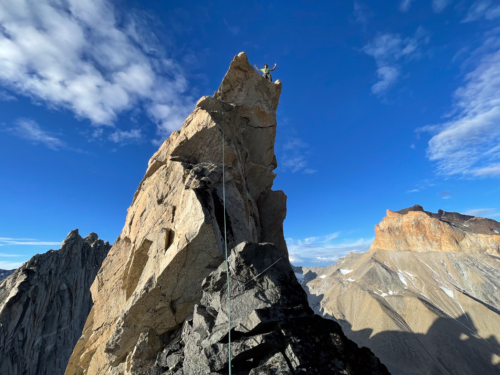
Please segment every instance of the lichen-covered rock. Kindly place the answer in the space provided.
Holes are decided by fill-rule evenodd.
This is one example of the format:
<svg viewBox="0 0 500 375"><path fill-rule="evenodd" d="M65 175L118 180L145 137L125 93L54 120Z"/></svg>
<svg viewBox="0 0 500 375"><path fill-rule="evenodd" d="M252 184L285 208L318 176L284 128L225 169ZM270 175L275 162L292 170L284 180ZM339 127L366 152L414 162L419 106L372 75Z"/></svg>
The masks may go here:
<svg viewBox="0 0 500 375"><path fill-rule="evenodd" d="M11 375L63 375L74 345L79 338L92 305L90 287L110 247L109 243L98 240L96 233L91 233L84 240L75 229L65 239L60 250L36 255L0 283L0 374Z"/></svg>
<svg viewBox="0 0 500 375"><path fill-rule="evenodd" d="M200 282L223 261L224 220L222 178L222 164L225 166L225 183L227 235L229 249L244 241L275 243L287 254L282 225L286 214L286 197L283 192L271 191L277 165L274 150L276 131L276 112L281 91L281 82L269 83L251 67L244 52L234 58L218 92L212 97L202 97L179 131L173 132L152 157L145 175L134 197L122 232L110 251L92 287L94 307L67 367L66 374L143 374L156 359L152 355L158 342L162 342L193 313L193 307L201 298ZM224 140L225 155L222 161L222 145Z"/></svg>
<svg viewBox="0 0 500 375"><path fill-rule="evenodd" d="M232 271L230 280L231 290L231 345L232 371L234 375L337 374L390 374L368 348L361 348L345 337L338 323L314 315L307 303L306 295L296 279L286 254L273 244L242 243L233 250L229 259ZM218 374L227 374L229 366L227 273L224 263L204 280L202 287L203 295L200 304L195 306L193 317L185 322L181 333L158 356L155 366L151 368L149 374L187 374L191 375Z"/></svg>

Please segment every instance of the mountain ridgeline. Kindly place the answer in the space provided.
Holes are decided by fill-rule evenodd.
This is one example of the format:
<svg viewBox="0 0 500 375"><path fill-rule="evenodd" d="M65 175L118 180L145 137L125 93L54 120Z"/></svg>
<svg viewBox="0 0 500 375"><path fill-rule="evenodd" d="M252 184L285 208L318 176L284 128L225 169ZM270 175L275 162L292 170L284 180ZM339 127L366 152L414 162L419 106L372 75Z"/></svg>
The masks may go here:
<svg viewBox="0 0 500 375"><path fill-rule="evenodd" d="M414 206L397 212L387 211L387 215L375 229L376 237L369 251L365 253L352 253L319 272L309 272L302 284L308 295L309 303L316 312L339 323L347 336L361 346L368 346L394 375L424 374L467 375L500 373L500 223L493 220L441 211L436 214L425 211L421 206Z"/></svg>
<svg viewBox="0 0 500 375"><path fill-rule="evenodd" d="M36 255L6 278L0 282L0 374L17 375L52 375L63 374L75 344L81 335L84 324L92 305L90 287L100 267L110 248L110 244L99 239L95 233L91 233L83 239L75 229L67 236L59 250Z"/></svg>

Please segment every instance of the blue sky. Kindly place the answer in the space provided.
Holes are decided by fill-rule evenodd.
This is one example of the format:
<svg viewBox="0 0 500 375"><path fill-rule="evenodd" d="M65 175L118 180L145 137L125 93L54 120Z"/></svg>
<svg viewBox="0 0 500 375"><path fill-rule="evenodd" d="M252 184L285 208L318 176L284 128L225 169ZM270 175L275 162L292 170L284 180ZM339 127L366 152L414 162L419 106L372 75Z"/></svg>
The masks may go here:
<svg viewBox="0 0 500 375"><path fill-rule="evenodd" d="M500 217L500 6L497 1L479 0L275 1L186 1L182 2L89 0L2 0L0 10L0 268L14 268L35 254L58 248L69 231L78 227L83 236L92 231L112 243L122 229L127 209L151 156L172 130L178 129L200 96L214 94L233 56L245 50L252 64L279 64L273 76L284 83L278 114L278 133L276 151L279 165L274 187L288 194L288 213L284 229L293 263L304 265L327 265L351 251L366 251L374 237L373 227L385 216L385 209L397 210L419 203L432 212L441 209L494 218Z"/></svg>

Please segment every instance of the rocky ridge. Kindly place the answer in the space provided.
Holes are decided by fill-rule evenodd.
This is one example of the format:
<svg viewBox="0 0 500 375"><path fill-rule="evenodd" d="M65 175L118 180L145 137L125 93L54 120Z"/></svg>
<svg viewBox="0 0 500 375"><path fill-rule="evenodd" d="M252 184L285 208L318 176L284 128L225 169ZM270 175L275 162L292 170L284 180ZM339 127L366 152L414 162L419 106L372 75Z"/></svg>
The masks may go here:
<svg viewBox="0 0 500 375"><path fill-rule="evenodd" d="M307 299L293 275L283 234L283 224L286 214L286 197L283 191L271 191L277 165L274 149L276 130L276 112L281 91L281 81L268 82L251 67L244 52L232 61L219 89L212 97L202 97L179 131L173 132L151 159L145 176L134 197L122 232L110 251L92 287L95 304L66 369L66 375L218 374L227 369L227 294L223 286L227 277L223 268L224 227L222 162L225 167L225 186L228 247L237 277L246 280L257 275L268 262L280 258L279 262L248 286L244 293L235 297L233 313L235 324L233 332L235 365L241 374L261 366L255 374L330 374L332 369L342 369L343 373L359 373L355 358L377 373L384 373L384 369L368 350L359 348L343 336L339 326L315 317L307 306ZM330 353L321 348L312 333L321 335ZM315 368L308 360L316 354L321 355ZM314 349L314 353L300 353L300 347ZM303 319L304 327L295 327L295 319ZM222 161L222 141L225 148L225 157ZM268 359L264 352L274 355ZM233 290L237 283L232 279Z"/></svg>
<svg viewBox="0 0 500 375"><path fill-rule="evenodd" d="M440 210L435 214L424 211L421 206L417 205L397 212L387 211L387 215L380 224L375 226L375 239L370 250L379 249L394 251L414 251L418 252L437 251L449 251L473 253L487 253L500 256L500 224L494 220L447 212Z"/></svg>
<svg viewBox="0 0 500 375"><path fill-rule="evenodd" d="M103 243L94 232L83 239L75 229L67 237L58 251L51 250L44 254L37 254L0 283L0 373L12 375L56 375L63 374L73 348L80 336L92 304L90 287L110 247L109 243Z"/></svg>
<svg viewBox="0 0 500 375"><path fill-rule="evenodd" d="M231 344L232 360L232 373L236 375L281 374L389 374L387 370L367 348L361 348L346 338L338 324L314 314L307 304L307 297L297 281L286 254L272 244L241 243L232 252L229 261L234 274L231 278L231 309L232 340ZM227 275L225 262L202 282L203 296L200 303L194 306L194 315L185 322L183 328L172 336L172 340L158 356L155 365L149 370L150 375L170 374L181 375L228 374L228 314ZM244 288L238 288L237 278L241 283L251 280Z"/></svg>
<svg viewBox="0 0 500 375"><path fill-rule="evenodd" d="M222 141L224 131L228 247L232 248L242 242L272 242L287 254L282 225L286 215L286 197L283 192L271 190L277 165L274 150L276 131L276 111L282 86L279 80L273 83L268 82L251 67L244 53L240 53L232 61L219 89L213 97L202 97L179 131L174 131L149 161L149 166L129 209L123 230L110 251L92 287L95 304L68 365L66 374L128 374L145 372L154 362L155 353L161 349L170 332L179 328L202 297L201 282L223 261Z"/></svg>
<svg viewBox="0 0 500 375"><path fill-rule="evenodd" d="M393 374L497 374L500 370L500 259L494 247L497 234L484 235L486 228L497 228L498 223L488 219L466 217L462 215L441 211L437 214L427 213L422 210L415 211L411 208L394 213L390 210L376 231L377 236L369 252L357 254L352 253L326 269L323 278L317 277L303 284L311 306L317 313L339 322L347 336L359 345L369 347ZM464 224L472 222L480 224L463 230Z"/></svg>
<svg viewBox="0 0 500 375"><path fill-rule="evenodd" d="M1 281L11 275L15 270L4 270L0 269L0 281Z"/></svg>

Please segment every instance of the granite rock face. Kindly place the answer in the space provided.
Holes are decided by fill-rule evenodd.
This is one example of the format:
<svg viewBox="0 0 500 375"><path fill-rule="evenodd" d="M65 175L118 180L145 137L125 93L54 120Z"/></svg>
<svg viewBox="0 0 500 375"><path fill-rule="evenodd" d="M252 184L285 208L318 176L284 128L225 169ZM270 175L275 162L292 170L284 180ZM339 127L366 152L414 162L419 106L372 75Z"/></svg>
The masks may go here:
<svg viewBox="0 0 500 375"><path fill-rule="evenodd" d="M0 281L1 281L11 275L15 270L4 270L0 269Z"/></svg>
<svg viewBox="0 0 500 375"><path fill-rule="evenodd" d="M346 337L338 324L314 314L308 305L306 296L296 279L286 253L272 244L241 243L234 249L229 259L231 272L231 339L232 373L236 375L280 374L390 374L368 348L360 348ZM194 306L194 315L184 323L182 329L172 335L171 340L157 357L155 365L149 370L150 375L170 374L181 375L228 374L228 300L226 267L224 263L202 282L203 296L200 303Z"/></svg>
<svg viewBox="0 0 500 375"><path fill-rule="evenodd" d="M92 305L90 287L100 267L110 248L109 243L98 240L96 233L91 233L84 240L75 229L65 239L60 250L36 255L0 283L0 373L11 375L63 375L74 345L79 338Z"/></svg>
<svg viewBox="0 0 500 375"><path fill-rule="evenodd" d="M251 67L244 53L240 53L232 61L220 87L213 97L202 97L179 131L174 131L149 161L149 166L129 209L123 230L110 251L92 287L92 293L95 304L67 367L66 374L144 374L152 364L166 337L182 325L202 296L201 283L223 261L223 211L222 168L223 162L225 167L228 249L244 241L275 243L283 253L287 254L282 225L286 215L286 197L283 191L271 191L277 165L274 150L276 131L276 112L282 87L280 81L268 82ZM226 152L222 161L222 143Z"/></svg>
<svg viewBox="0 0 500 375"><path fill-rule="evenodd" d="M397 212L387 211L387 215L380 224L375 226L375 239L370 249L380 249L392 251L414 251L418 252L435 251L446 251L476 253L485 253L500 256L500 224L494 220L447 212L441 210L436 214L424 211L421 206L417 205Z"/></svg>
<svg viewBox="0 0 500 375"><path fill-rule="evenodd" d="M428 374L500 374L500 259L492 246L498 236L494 232L500 223L490 220L441 211L435 214L412 208L389 214L381 223L372 249L365 253L351 253L303 284L311 306L315 312L338 322L347 336L359 345L369 347L393 375Z"/></svg>

